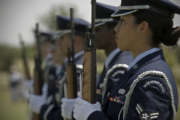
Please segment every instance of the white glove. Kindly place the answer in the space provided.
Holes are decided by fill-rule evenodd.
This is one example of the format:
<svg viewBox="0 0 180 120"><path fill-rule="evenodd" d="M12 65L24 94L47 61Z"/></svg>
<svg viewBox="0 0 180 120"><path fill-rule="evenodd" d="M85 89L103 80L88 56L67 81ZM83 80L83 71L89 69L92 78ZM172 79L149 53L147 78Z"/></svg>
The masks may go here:
<svg viewBox="0 0 180 120"><path fill-rule="evenodd" d="M45 83L42 88L42 96L46 98L48 93L48 85L49 84Z"/></svg>
<svg viewBox="0 0 180 120"><path fill-rule="evenodd" d="M76 99L72 99L62 98L61 102L62 100L61 111L61 115L64 117L62 118L68 119L72 119L72 113L75 102Z"/></svg>
<svg viewBox="0 0 180 120"><path fill-rule="evenodd" d="M73 117L77 120L87 120L90 114L96 111L101 111L101 106L99 102L96 102L96 104L92 104L80 98L77 98L74 106L73 113Z"/></svg>
<svg viewBox="0 0 180 120"><path fill-rule="evenodd" d="M24 98L28 100L31 92L32 92L33 88L33 80L24 80L23 83L23 89L22 90Z"/></svg>
<svg viewBox="0 0 180 120"><path fill-rule="evenodd" d="M24 80L23 83L24 88L28 90L29 91L31 91L33 87L33 80Z"/></svg>
<svg viewBox="0 0 180 120"><path fill-rule="evenodd" d="M41 106L46 103L44 102L46 101L44 97L42 96L35 95L31 94L30 97L29 103L30 107L31 110L36 113L40 113Z"/></svg>

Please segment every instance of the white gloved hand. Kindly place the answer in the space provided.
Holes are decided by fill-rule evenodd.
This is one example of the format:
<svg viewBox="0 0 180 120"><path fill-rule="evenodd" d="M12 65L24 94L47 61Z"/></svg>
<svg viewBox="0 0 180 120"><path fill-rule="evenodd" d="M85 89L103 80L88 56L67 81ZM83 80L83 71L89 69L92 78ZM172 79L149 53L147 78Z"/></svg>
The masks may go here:
<svg viewBox="0 0 180 120"><path fill-rule="evenodd" d="M61 111L61 115L64 117L62 118L68 119L72 119L72 113L75 102L76 99L72 99L62 98L61 102L62 100Z"/></svg>
<svg viewBox="0 0 180 120"><path fill-rule="evenodd" d="M33 87L33 80L24 80L23 83L24 88L28 90L29 91L31 91Z"/></svg>
<svg viewBox="0 0 180 120"><path fill-rule="evenodd" d="M44 97L42 96L35 95L31 94L30 97L29 103L30 107L31 110L36 113L40 113L41 106L46 103L44 102L46 101Z"/></svg>
<svg viewBox="0 0 180 120"><path fill-rule="evenodd" d="M48 94L48 85L49 84L45 83L42 88L42 96L46 98L47 98Z"/></svg>
<svg viewBox="0 0 180 120"><path fill-rule="evenodd" d="M23 87L22 91L24 98L28 100L30 96L31 91L32 93L33 87L33 80L24 80L23 83Z"/></svg>
<svg viewBox="0 0 180 120"><path fill-rule="evenodd" d="M92 104L80 98L77 98L74 106L73 113L73 117L77 120L87 120L90 114L96 111L101 111L101 104L98 102L95 103L97 104Z"/></svg>

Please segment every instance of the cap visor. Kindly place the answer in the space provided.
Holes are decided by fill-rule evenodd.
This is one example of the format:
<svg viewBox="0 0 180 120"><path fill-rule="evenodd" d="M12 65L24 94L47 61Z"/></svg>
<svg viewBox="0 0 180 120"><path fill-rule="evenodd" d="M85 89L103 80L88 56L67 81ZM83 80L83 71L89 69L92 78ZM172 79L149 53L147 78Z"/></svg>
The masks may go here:
<svg viewBox="0 0 180 120"><path fill-rule="evenodd" d="M126 15L131 14L135 12L140 9L148 9L151 7L148 5L135 5L133 6L120 6L118 10L111 15L111 17L117 17Z"/></svg>
<svg viewBox="0 0 180 120"><path fill-rule="evenodd" d="M111 17L114 17L112 18L117 17L118 17L126 15L131 14L137 11L138 10L118 10L112 14Z"/></svg>

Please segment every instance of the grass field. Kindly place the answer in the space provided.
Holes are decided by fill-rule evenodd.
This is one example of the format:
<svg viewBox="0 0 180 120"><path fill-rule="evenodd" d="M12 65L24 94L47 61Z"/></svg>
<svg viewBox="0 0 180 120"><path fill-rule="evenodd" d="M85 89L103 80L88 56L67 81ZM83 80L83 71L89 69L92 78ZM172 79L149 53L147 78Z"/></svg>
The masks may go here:
<svg viewBox="0 0 180 120"><path fill-rule="evenodd" d="M29 116L28 113L29 115L28 104L26 102L21 99L20 98L18 102L14 102L11 100L11 96L9 86L8 88L7 74L5 74L1 73L0 76L1 76L0 79L0 120L29 120Z"/></svg>

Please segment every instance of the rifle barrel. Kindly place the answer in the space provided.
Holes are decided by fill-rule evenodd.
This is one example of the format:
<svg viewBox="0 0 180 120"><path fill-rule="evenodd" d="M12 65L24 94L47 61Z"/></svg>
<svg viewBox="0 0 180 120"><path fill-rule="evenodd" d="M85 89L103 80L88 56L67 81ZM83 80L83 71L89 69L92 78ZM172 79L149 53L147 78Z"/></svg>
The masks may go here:
<svg viewBox="0 0 180 120"><path fill-rule="evenodd" d="M74 57L74 25L73 18L74 20L73 16L74 18L73 13L73 8L70 8L70 12L71 26L71 48L68 48L68 62L66 70L67 68L67 97L70 98L76 98L77 96L77 82L76 67Z"/></svg>
<svg viewBox="0 0 180 120"><path fill-rule="evenodd" d="M19 33L19 38L21 46L22 58L24 68L24 72L27 80L31 80L31 77L28 63L26 54L26 50L24 42L21 35Z"/></svg>

